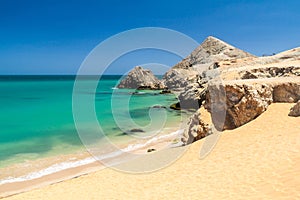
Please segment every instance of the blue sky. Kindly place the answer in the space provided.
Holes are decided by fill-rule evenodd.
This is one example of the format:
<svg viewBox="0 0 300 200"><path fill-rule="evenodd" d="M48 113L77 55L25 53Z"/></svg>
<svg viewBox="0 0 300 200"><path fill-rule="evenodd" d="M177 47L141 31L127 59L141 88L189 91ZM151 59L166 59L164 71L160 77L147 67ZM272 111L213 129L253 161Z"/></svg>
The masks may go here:
<svg viewBox="0 0 300 200"><path fill-rule="evenodd" d="M209 35L215 36L231 44L256 55L276 53L295 47L300 46L300 11L300 1L265 0L255 1L246 0L220 1L207 0L183 1L176 0L170 1L157 0L145 1L141 0L137 1L116 0L104 1L89 0L83 1L61 1L51 0L36 1L30 0L24 1L0 0L0 74L75 74L83 60L94 47L102 41L113 35L126 30L141 27L164 27L179 31L191 37L200 43ZM174 56L161 55L157 52L146 51L144 58L140 53L136 58L132 55L122 61L115 62L126 67L141 63L162 61L171 66L181 59ZM117 69L111 73L118 73Z"/></svg>

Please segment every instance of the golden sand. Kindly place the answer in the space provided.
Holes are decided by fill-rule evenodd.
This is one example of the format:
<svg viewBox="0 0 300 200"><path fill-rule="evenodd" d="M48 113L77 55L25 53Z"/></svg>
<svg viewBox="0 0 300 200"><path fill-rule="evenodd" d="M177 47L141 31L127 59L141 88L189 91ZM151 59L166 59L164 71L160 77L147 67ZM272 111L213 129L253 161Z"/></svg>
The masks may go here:
<svg viewBox="0 0 300 200"><path fill-rule="evenodd" d="M7 199L114 199L300 199L300 118L287 117L291 104L272 104L266 112L253 121L235 130L223 132L219 141L211 153L204 159L198 158L203 139L191 145L183 156L170 166L152 173L142 174L132 174L121 172L111 169L105 169L76 178L13 196ZM138 159L130 162L133 165L145 165L161 160L164 154L158 151L147 158L152 160L142 162ZM174 148L165 151L171 153L179 148Z"/></svg>

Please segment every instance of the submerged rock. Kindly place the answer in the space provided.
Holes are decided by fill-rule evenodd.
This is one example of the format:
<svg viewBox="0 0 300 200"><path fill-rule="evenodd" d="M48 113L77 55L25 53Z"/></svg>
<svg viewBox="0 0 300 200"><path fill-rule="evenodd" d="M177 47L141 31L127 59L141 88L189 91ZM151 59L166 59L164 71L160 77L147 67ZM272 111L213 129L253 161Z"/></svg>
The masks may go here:
<svg viewBox="0 0 300 200"><path fill-rule="evenodd" d="M132 129L128 132L135 133L140 132L141 133L146 132L144 130L136 128Z"/></svg>
<svg viewBox="0 0 300 200"><path fill-rule="evenodd" d="M290 110L289 115L288 113L289 116L298 117L300 116L300 99Z"/></svg>
<svg viewBox="0 0 300 200"><path fill-rule="evenodd" d="M155 105L150 108L165 109L166 109L166 107L161 105Z"/></svg>
<svg viewBox="0 0 300 200"><path fill-rule="evenodd" d="M153 148L149 149L146 151L149 153L157 150Z"/></svg>
<svg viewBox="0 0 300 200"><path fill-rule="evenodd" d="M165 88L164 84L157 78L154 75L151 71L147 69L143 69L142 67L138 66L133 69L133 70L129 72L125 79L122 80L117 87L118 88L141 89L139 90L145 89L156 90L160 90Z"/></svg>
<svg viewBox="0 0 300 200"><path fill-rule="evenodd" d="M172 93L171 90L167 89L165 89L161 91L160 94L171 94Z"/></svg>

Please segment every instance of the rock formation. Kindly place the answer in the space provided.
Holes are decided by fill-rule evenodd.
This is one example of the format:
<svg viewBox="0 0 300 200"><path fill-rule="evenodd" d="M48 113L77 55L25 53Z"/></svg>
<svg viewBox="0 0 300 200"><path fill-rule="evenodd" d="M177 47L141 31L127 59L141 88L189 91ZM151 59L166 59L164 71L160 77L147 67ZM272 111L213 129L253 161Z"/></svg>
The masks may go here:
<svg viewBox="0 0 300 200"><path fill-rule="evenodd" d="M196 80L196 76L209 69L210 68L215 68L216 66L215 64L216 62L228 59L233 59L249 57L254 57L254 56L246 52L236 48L214 37L208 36L202 44L193 51L190 55L174 66L167 72L163 78L165 85L170 89L175 89L182 88L186 86Z"/></svg>
<svg viewBox="0 0 300 200"><path fill-rule="evenodd" d="M240 126L245 124L257 117L265 111L272 101L272 89L270 86L263 84L250 84L238 83L232 82L234 83L226 83L223 85L216 87L216 85L210 85L208 88L205 107L211 114L213 123L218 130L233 129Z"/></svg>
<svg viewBox="0 0 300 200"><path fill-rule="evenodd" d="M300 99L290 110L289 115L288 113L289 116L298 117L300 116Z"/></svg>
<svg viewBox="0 0 300 200"><path fill-rule="evenodd" d="M205 108L211 113L213 122L216 128L219 130L233 129L243 125L251 121L263 113L272 102L297 102L300 98L300 78L271 78L269 79L254 79L242 80L226 81L221 84L212 84L208 86L208 91L206 95L206 99Z"/></svg>
<svg viewBox="0 0 300 200"><path fill-rule="evenodd" d="M273 101L275 102L279 102L294 103L300 100L300 82L299 78L294 80L298 80L298 82L288 82L288 80L285 81L287 82L284 82L278 85L274 86L273 91Z"/></svg>
<svg viewBox="0 0 300 200"><path fill-rule="evenodd" d="M197 76L195 83L192 83L186 86L182 92L178 95L178 100L179 98L180 104L182 109L199 109L201 106L203 101L205 100L207 87L208 79L207 81L206 77L201 76Z"/></svg>
<svg viewBox="0 0 300 200"><path fill-rule="evenodd" d="M257 57L255 58L251 57L240 59L234 59L221 61L216 63L219 67L220 73L223 80L228 80L251 79L265 78L284 77L296 77L300 76L300 61L299 63L300 55L300 48L295 48L295 49L283 52L273 56L263 57Z"/></svg>
<svg viewBox="0 0 300 200"><path fill-rule="evenodd" d="M164 89L165 87L163 83L155 77L153 73L149 70L141 68L143 67L138 66L129 72L125 79L124 79L119 83L117 87L120 88L140 89L146 89L157 90Z"/></svg>
<svg viewBox="0 0 300 200"><path fill-rule="evenodd" d="M208 124L202 121L200 113L198 108L204 103L205 108L211 113L213 124L219 130L233 129L243 125L253 120L265 111L272 102L297 102L300 98L300 47L274 55L263 57L257 57L234 47L214 37L209 37L188 56L169 70L164 76L162 80L165 86L178 96L179 102L169 106L173 109L198 109L196 113L190 117L187 127L182 139L183 143L187 144L210 134L210 129ZM295 106L291 112L292 113L299 108Z"/></svg>
<svg viewBox="0 0 300 200"><path fill-rule="evenodd" d="M183 92L178 97L184 102L202 101L199 97L205 94L205 107L211 113L213 123L218 130L234 129L247 123L253 120L265 111L272 102L285 102L290 103L300 101L300 48L296 48L291 50L271 56L265 57L255 57L251 56L237 59L233 58L221 60L214 63L209 70L203 71L199 79L193 83L186 86ZM187 126L187 130L182 139L185 144L189 143L185 141L192 141L205 136L206 125L202 122L200 114L191 116ZM299 105L297 104L291 110L290 115L298 115ZM197 117L199 122L199 126L191 126L192 121L195 125ZM214 74L216 70L220 75L203 76L207 74ZM190 68L196 68L193 64ZM219 52L217 49L215 52Z"/></svg>
<svg viewBox="0 0 300 200"><path fill-rule="evenodd" d="M168 89L175 90L179 90L185 87L192 81L190 78L191 76L192 78L196 76L197 72L191 69L192 70L180 69L169 69L171 70L167 71L163 78L163 81L165 85Z"/></svg>
<svg viewBox="0 0 300 200"><path fill-rule="evenodd" d="M209 124L205 123L201 118L201 115L200 110L198 110L191 116L188 122L187 127L181 139L182 143L186 145L191 143L195 141L205 137L211 133L211 130Z"/></svg>

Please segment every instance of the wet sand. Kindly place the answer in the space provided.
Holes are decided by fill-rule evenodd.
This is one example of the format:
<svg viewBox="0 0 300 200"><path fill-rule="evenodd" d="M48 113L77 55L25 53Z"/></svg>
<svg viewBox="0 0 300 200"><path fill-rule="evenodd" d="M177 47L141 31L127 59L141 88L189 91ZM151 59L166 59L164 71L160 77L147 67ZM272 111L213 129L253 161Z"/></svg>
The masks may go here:
<svg viewBox="0 0 300 200"><path fill-rule="evenodd" d="M189 146L183 156L169 166L152 173L134 174L122 172L109 168L51 185L44 186L38 189L12 196L6 199L184 199L300 199L300 118L288 117L289 108L294 104L272 104L266 112L253 121L237 129L223 132L217 144L211 153L203 159L199 159L199 153L204 140L199 141ZM118 167L132 166L147 167L156 163L182 148L172 148L164 151L152 153L145 157L133 160Z"/></svg>

